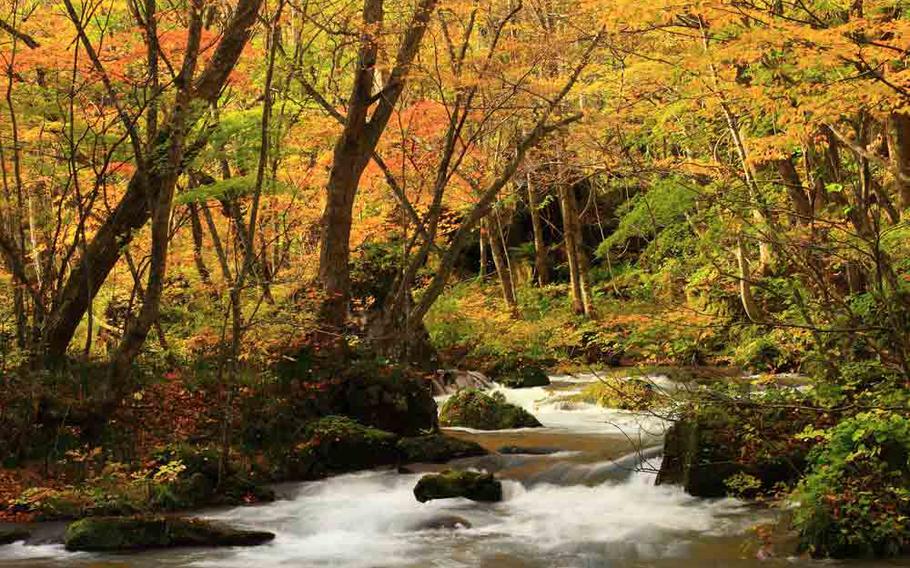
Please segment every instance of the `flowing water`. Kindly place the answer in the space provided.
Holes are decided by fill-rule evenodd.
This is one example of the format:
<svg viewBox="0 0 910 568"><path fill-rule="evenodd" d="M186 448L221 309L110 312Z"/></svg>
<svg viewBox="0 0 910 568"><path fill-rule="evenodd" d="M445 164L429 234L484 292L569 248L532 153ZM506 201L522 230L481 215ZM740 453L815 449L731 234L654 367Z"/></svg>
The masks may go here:
<svg viewBox="0 0 910 568"><path fill-rule="evenodd" d="M638 567L787 566L807 563L797 559L756 560L751 527L771 517L771 513L732 499L707 500L690 497L676 487L654 485L654 469L659 466L659 444L664 424L660 418L566 401L564 397L592 378L556 378L552 387L502 391L509 400L533 412L545 428L487 432L452 428L450 434L477 441L491 450L512 445L512 452L462 460L456 465L494 471L504 482L504 501L489 505L457 499L418 503L411 492L422 472L440 467L415 465L412 473L376 471L340 476L317 482L284 485L277 489L283 498L271 504L209 512L204 516L244 527L272 530L278 537L270 544L252 548L172 550L125 556L67 553L58 544L16 544L0 548L0 567L115 566L139 567L176 566L263 568L291 566L388 567ZM910 566L907 561L876 566Z"/></svg>

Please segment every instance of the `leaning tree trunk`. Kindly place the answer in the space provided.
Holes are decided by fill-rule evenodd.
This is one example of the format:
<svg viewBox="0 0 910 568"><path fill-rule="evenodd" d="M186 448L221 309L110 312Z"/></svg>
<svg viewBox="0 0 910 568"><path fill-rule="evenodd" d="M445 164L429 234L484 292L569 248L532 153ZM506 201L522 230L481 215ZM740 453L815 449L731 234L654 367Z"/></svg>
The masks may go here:
<svg viewBox="0 0 910 568"><path fill-rule="evenodd" d="M793 213L792 218L795 224L803 225L807 224L812 220L814 212L812 204L804 188L799 175L791 159L789 158L774 161L782 182L785 187L793 208Z"/></svg>
<svg viewBox="0 0 910 568"><path fill-rule="evenodd" d="M211 274L205 262L203 254L204 244L203 230L197 204L194 203L187 204L190 221L193 244L193 256L195 265L201 282L207 286L211 286Z"/></svg>
<svg viewBox="0 0 910 568"><path fill-rule="evenodd" d="M498 276L504 300L512 313L516 314L518 309L512 276L507 255L508 254L504 247L501 237L502 232L498 212L494 211L489 217L487 222L490 230L488 232L490 249Z"/></svg>

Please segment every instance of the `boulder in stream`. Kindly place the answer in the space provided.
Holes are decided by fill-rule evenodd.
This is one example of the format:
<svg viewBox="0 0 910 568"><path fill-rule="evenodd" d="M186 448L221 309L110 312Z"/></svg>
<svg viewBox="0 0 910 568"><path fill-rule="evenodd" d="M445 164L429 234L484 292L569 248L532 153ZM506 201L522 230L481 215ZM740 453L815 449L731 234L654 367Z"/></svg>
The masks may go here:
<svg viewBox="0 0 910 568"><path fill-rule="evenodd" d="M731 492L730 482L738 477L747 476L759 485L756 490L769 490L779 483L791 482L799 476L806 463L804 450L798 447L792 448L773 456L764 457L753 455L744 456L741 450L742 442L739 438L745 424L728 412L702 410L701 414L686 416L674 423L666 432L664 444L664 455L655 484L679 484L691 495L701 497L721 497Z"/></svg>
<svg viewBox="0 0 910 568"><path fill-rule="evenodd" d="M199 519L159 516L136 516L132 517L92 517L73 522L66 528L65 539L66 549L72 551L96 551L101 552L134 551L158 548L188 547L249 546L266 543L274 539L275 534L264 531L243 530Z"/></svg>
<svg viewBox="0 0 910 568"><path fill-rule="evenodd" d="M31 536L30 531L22 528L0 528L0 545L5 545L14 543L14 542L27 540Z"/></svg>
<svg viewBox="0 0 910 568"><path fill-rule="evenodd" d="M525 364L503 373L496 378L496 382L508 388L526 388L544 386L549 386L550 380L544 369L536 365L530 364Z"/></svg>
<svg viewBox="0 0 910 568"><path fill-rule="evenodd" d="M451 396L442 406L439 419L440 425L452 427L465 427L486 430L538 427L543 426L535 417L521 407L506 402L504 395L498 392L488 394L476 389L464 389Z"/></svg>
<svg viewBox="0 0 910 568"><path fill-rule="evenodd" d="M290 452L285 461L285 478L300 480L320 479L329 475L395 464L399 461L397 444L398 438L395 434L363 425L350 418L342 416L327 416L312 422L305 428L302 440Z"/></svg>
<svg viewBox="0 0 910 568"><path fill-rule="evenodd" d="M526 388L550 385L549 378L542 364L519 357L508 357L497 361L489 367L489 376L498 383L509 388Z"/></svg>
<svg viewBox="0 0 910 568"><path fill-rule="evenodd" d="M455 459L484 455L488 452L481 446L475 442L460 439L442 434L437 433L420 436L403 438L398 441L398 447L403 462L408 463L422 462L427 463L443 463Z"/></svg>
<svg viewBox="0 0 910 568"><path fill-rule="evenodd" d="M475 501L488 502L497 502L502 500L502 489L501 482L495 479L492 474L457 470L449 470L436 474L427 474L420 479L414 489L414 495L419 502L423 503L431 500L462 497Z"/></svg>

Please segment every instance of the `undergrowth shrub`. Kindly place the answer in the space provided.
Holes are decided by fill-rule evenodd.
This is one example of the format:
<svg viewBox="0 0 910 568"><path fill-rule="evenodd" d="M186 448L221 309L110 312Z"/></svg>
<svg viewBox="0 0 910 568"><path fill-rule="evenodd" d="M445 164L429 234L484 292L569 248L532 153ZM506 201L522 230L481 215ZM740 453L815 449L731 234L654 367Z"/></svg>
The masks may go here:
<svg viewBox="0 0 910 568"><path fill-rule="evenodd" d="M905 414L885 410L862 413L841 422L828 431L807 430L802 436L823 440L809 455L809 471L792 495L798 504L793 522L800 533L802 547L813 555L822 557L895 556L910 551L910 421Z"/></svg>

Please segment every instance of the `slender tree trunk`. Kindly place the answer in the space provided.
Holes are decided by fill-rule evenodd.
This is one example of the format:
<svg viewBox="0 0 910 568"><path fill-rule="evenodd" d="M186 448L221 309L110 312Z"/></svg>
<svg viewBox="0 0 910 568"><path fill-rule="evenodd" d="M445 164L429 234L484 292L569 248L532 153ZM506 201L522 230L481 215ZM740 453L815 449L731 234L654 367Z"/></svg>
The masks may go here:
<svg viewBox="0 0 910 568"><path fill-rule="evenodd" d="M528 205L532 223L533 235L535 251L535 269L537 282L541 286L546 286L550 280L546 245L544 239L543 226L537 192L531 181L531 175L529 171L526 176L527 189L528 193Z"/></svg>
<svg viewBox="0 0 910 568"><path fill-rule="evenodd" d="M122 340L111 360L110 373L113 385L119 385L128 373L152 326L157 323L167 268L167 259L170 240L170 223L175 187L180 174L185 152L185 139L191 122L192 83L201 41L202 27L202 0L192 0L186 52L182 67L175 81L178 88L172 119L172 127L167 146L156 148L152 153L150 159L155 161L147 167L154 177L157 190L152 205L151 235L152 239L148 282L139 315L127 326Z"/></svg>
<svg viewBox="0 0 910 568"><path fill-rule="evenodd" d="M581 315L585 312L583 295L580 274L576 234L572 227L572 219L575 212L570 200L569 189L564 182L559 180L558 194L563 220L564 249L569 267L571 298L574 313Z"/></svg>
<svg viewBox="0 0 910 568"><path fill-rule="evenodd" d="M741 303L748 318L752 321L757 323L763 321L763 316L762 311L754 299L751 288L752 278L751 270L746 255L746 251L742 236L737 236L736 255L739 272L739 283Z"/></svg>
<svg viewBox="0 0 910 568"><path fill-rule="evenodd" d="M570 188L568 192L569 203L572 208L573 212L571 219L572 230L575 234L574 239L578 263L579 279L585 316L592 319L595 315L593 299L593 294L590 283L589 272L589 264L588 257L584 249L584 244L580 214L578 207L574 190Z"/></svg>
<svg viewBox="0 0 910 568"><path fill-rule="evenodd" d="M194 262L201 281L206 285L211 285L211 274L205 263L203 252L204 247L203 230L199 215L198 206L194 203L190 203L188 206L193 243L193 250Z"/></svg>
<svg viewBox="0 0 910 568"><path fill-rule="evenodd" d="M486 227L486 221L481 219L479 229L479 277L481 281L485 281L487 274L487 268L489 260L488 257L488 249L487 245L488 237L488 231Z"/></svg>
<svg viewBox="0 0 910 568"><path fill-rule="evenodd" d="M756 225L760 231L769 229L773 220L766 208L751 165L748 158L747 151L742 135L738 117L729 104L727 97L721 86L715 64L711 61L708 65L716 95L718 99L741 166L746 186L749 192L750 199L756 202L752 208L751 213ZM771 273L773 264L773 252L769 243L764 239L759 239L759 272L763 274ZM699 15L699 24L704 53L710 56L707 22Z"/></svg>
<svg viewBox="0 0 910 568"><path fill-rule="evenodd" d="M517 313L517 304L512 277L507 256L507 252L504 248L501 237L501 226L498 213L495 211L486 219L491 226L488 232L489 238L490 249L499 280L503 297L509 309L513 314Z"/></svg>

